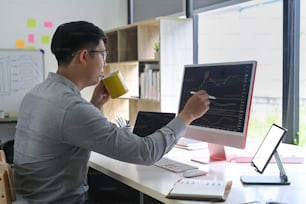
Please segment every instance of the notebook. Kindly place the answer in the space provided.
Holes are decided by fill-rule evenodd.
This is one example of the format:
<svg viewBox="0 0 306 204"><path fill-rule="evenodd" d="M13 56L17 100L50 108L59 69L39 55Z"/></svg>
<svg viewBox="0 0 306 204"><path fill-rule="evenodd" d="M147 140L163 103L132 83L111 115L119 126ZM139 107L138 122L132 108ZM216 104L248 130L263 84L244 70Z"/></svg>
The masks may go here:
<svg viewBox="0 0 306 204"><path fill-rule="evenodd" d="M200 200L213 201L217 202L220 201L224 201L226 200L231 189L232 183L232 181L219 180L206 180L194 179L184 178L179 180L178 180L167 196L169 198L191 200Z"/></svg>
<svg viewBox="0 0 306 204"><path fill-rule="evenodd" d="M157 112L139 111L136 119L133 131L133 133L139 136L143 137L153 133L167 124L175 117L175 113Z"/></svg>

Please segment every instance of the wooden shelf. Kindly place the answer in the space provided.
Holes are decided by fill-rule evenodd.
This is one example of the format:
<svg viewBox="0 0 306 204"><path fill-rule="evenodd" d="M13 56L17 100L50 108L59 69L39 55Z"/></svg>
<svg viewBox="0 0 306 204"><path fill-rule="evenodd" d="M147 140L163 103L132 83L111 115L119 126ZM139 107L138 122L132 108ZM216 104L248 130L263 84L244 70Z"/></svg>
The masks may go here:
<svg viewBox="0 0 306 204"><path fill-rule="evenodd" d="M129 90L128 93L118 99L112 99L104 106L102 111L110 120L114 122L115 117L119 115L129 120L133 123L139 110L147 111L177 112L178 108L180 89L183 72L185 64L191 64L193 59L192 38L192 19L166 18L160 18L129 25L114 29L106 32L108 39L106 46L109 51L109 55L105 69L105 74L117 70L121 72L127 84ZM159 64L159 72L154 74L159 78L158 86L158 100L145 99L141 98L140 85L140 75L144 70L145 64ZM154 43L160 43L160 58L155 60L154 51Z"/></svg>
<svg viewBox="0 0 306 204"><path fill-rule="evenodd" d="M107 41L106 48L109 52L107 59L107 62L118 62L118 32L114 32L116 31L107 33Z"/></svg>
<svg viewBox="0 0 306 204"><path fill-rule="evenodd" d="M122 29L118 31L118 52L119 58L118 60L119 62L124 61L128 61L137 60L138 53L137 44L137 26L136 26L125 29Z"/></svg>

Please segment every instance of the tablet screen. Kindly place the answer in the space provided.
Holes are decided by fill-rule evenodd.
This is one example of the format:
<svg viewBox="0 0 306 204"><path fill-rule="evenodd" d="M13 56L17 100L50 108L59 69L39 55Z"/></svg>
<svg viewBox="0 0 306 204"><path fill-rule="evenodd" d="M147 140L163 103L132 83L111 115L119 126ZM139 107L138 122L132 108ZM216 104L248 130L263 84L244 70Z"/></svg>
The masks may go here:
<svg viewBox="0 0 306 204"><path fill-rule="evenodd" d="M252 160L252 164L255 168L257 172L262 173L263 173L266 167L273 155L275 150L276 150L287 130L286 129L281 127L274 124L273 124L259 147Z"/></svg>

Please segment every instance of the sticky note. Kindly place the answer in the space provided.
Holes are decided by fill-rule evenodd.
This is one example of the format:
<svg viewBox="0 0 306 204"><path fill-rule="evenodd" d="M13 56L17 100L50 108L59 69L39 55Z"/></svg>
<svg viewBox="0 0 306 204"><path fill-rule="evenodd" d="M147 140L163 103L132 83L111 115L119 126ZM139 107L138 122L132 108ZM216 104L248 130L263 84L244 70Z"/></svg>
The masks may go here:
<svg viewBox="0 0 306 204"><path fill-rule="evenodd" d="M47 28L52 28L53 27L53 23L50 21L45 21L44 23L44 27Z"/></svg>
<svg viewBox="0 0 306 204"><path fill-rule="evenodd" d="M50 37L46 35L42 35L41 38L41 43L44 44L49 44L50 42Z"/></svg>
<svg viewBox="0 0 306 204"><path fill-rule="evenodd" d="M33 34L28 34L28 42L30 43L34 43L35 41L35 35Z"/></svg>
<svg viewBox="0 0 306 204"><path fill-rule="evenodd" d="M27 22L27 27L30 28L36 28L36 20L34 19L28 19Z"/></svg>
<svg viewBox="0 0 306 204"><path fill-rule="evenodd" d="M25 48L25 41L21 39L17 39L16 42L16 48Z"/></svg>
<svg viewBox="0 0 306 204"><path fill-rule="evenodd" d="M28 45L27 44L26 49L33 50L37 48L33 45Z"/></svg>

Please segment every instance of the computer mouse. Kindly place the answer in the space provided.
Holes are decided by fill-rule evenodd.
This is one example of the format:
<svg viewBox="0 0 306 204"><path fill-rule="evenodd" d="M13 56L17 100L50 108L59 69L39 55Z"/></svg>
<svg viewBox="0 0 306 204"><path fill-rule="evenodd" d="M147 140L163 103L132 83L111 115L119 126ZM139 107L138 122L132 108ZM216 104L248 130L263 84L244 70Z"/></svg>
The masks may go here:
<svg viewBox="0 0 306 204"><path fill-rule="evenodd" d="M188 178L190 178L200 176L206 175L208 172L203 170L197 169L190 169L192 170L188 170L183 173L183 177Z"/></svg>

